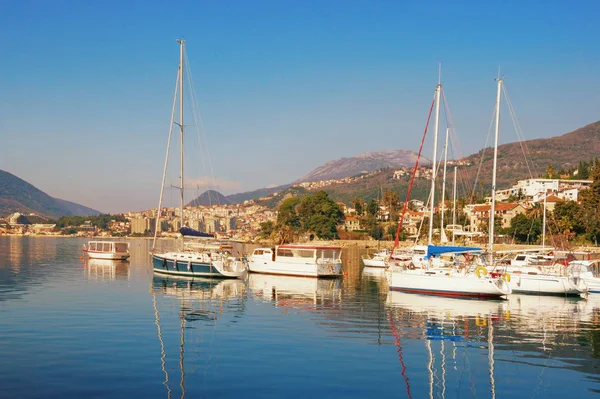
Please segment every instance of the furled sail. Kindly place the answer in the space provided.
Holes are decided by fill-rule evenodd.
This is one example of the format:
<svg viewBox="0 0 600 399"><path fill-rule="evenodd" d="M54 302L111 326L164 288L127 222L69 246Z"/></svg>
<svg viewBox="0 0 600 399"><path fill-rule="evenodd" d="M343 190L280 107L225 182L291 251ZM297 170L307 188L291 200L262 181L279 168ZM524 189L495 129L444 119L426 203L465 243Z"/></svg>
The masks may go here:
<svg viewBox="0 0 600 399"><path fill-rule="evenodd" d="M201 232L197 230L193 229L189 227L183 227L179 229L179 232L185 237L206 237L215 238L214 234Z"/></svg>

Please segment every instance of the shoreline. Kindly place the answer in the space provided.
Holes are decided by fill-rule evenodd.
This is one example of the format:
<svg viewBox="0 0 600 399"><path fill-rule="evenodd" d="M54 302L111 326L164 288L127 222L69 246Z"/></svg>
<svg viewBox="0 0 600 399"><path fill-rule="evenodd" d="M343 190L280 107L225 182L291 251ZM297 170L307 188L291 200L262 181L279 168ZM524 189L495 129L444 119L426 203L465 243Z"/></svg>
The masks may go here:
<svg viewBox="0 0 600 399"><path fill-rule="evenodd" d="M394 244L393 240L386 241L364 240L316 240L309 243L315 245L326 245L339 246L343 248L374 249L372 250L391 249ZM105 240L109 241L122 240L152 240L154 237L131 237L127 236L121 237L93 237L66 235L46 234L30 234L26 235L20 234L0 234L0 237L15 237L26 238L30 237L39 238L82 238L90 240ZM495 251L501 251L541 249L541 245L515 244L495 244ZM584 245L579 246L575 246L569 251L574 252L585 252L600 253L600 246ZM246 242L240 241L240 244L267 246L271 247L276 245L265 241L254 242L250 241ZM402 241L398 244L400 248L408 248L415 244L413 241ZM156 237L160 240L177 240L179 237ZM472 244L472 246L485 249L485 246ZM549 250L554 247L548 247Z"/></svg>

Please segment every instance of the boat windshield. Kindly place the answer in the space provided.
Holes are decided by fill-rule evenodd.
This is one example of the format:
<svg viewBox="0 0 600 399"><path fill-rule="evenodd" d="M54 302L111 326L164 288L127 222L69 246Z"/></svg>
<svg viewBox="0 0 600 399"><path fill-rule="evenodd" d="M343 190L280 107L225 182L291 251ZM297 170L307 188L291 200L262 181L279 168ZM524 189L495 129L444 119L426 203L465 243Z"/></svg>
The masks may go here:
<svg viewBox="0 0 600 399"><path fill-rule="evenodd" d="M310 258L314 258L315 254L315 249L295 248L277 248L277 257L295 257Z"/></svg>
<svg viewBox="0 0 600 399"><path fill-rule="evenodd" d="M112 251L112 242L94 241L88 243L88 250L102 252L108 252Z"/></svg>
<svg viewBox="0 0 600 399"><path fill-rule="evenodd" d="M129 243L115 243L115 252L128 252Z"/></svg>

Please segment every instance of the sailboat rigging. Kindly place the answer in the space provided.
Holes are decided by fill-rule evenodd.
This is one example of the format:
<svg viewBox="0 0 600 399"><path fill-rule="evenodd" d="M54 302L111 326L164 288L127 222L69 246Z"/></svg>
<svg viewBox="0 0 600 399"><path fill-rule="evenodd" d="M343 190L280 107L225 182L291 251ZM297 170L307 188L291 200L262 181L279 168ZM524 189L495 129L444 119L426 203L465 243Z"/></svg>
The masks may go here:
<svg viewBox="0 0 600 399"><path fill-rule="evenodd" d="M584 281L577 276L572 274L567 276L561 275L555 275L536 270L530 270L525 268L502 265L494 260L494 238L495 218L496 184L500 111L501 96L504 79L498 77L497 85L495 116L494 152L492 178L491 203L488 232L489 240L488 244L490 271L492 273L509 273L514 277L507 280L512 290L517 293L529 294L560 295L570 295L579 296L588 292L588 288Z"/></svg>
<svg viewBox="0 0 600 399"><path fill-rule="evenodd" d="M447 296L460 296L484 298L495 298L502 297L511 293L511 289L500 274L492 276L487 274L466 259L465 263L439 268L430 268L425 261L422 268L415 268L408 265L398 265L390 264L386 275L391 290L395 290L416 293ZM481 252L481 248L467 247L437 247L432 245L433 200L435 183L432 183L432 204L429 223L429 243L424 260L430 260L445 253L451 253L456 258L460 254ZM399 244L399 238L418 164L434 104L432 102L417 158L410 182L402 213L399 221L393 248L391 252L392 254ZM434 101L435 103L437 99L436 113L439 113L439 104L441 85L438 80ZM435 180L437 142L437 133L434 137L434 170L431 180ZM436 116L436 134L437 130L438 116Z"/></svg>
<svg viewBox="0 0 600 399"><path fill-rule="evenodd" d="M185 224L184 182L184 87L185 43L184 39L179 39L180 50L177 80L171 116L171 120L158 207L152 253L154 273L193 277L200 276L204 277L235 278L243 276L247 271L248 263L245 257L238 257L231 255L232 245L214 240L214 235L201 232L195 230ZM162 215L162 205L170 147L174 124L179 127L180 177L180 210L179 231L183 239L181 247L174 251L160 252L156 251L156 240L160 227L160 219ZM174 121L176 105L179 94L179 122Z"/></svg>

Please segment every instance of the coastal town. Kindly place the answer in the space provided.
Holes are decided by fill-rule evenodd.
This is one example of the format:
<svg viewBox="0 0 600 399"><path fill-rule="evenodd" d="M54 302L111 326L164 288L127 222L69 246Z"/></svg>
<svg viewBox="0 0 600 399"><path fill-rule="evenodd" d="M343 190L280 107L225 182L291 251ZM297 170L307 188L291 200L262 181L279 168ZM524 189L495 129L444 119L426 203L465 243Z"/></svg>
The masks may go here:
<svg viewBox="0 0 600 399"><path fill-rule="evenodd" d="M87 220L77 225L58 226L49 219L40 215L15 213L0 220L0 235L61 235L85 237L132 237L153 236L156 230L161 237L178 237L181 226L180 208L163 208L159 214L157 209L126 213L112 219L104 227ZM249 242L253 242L261 235L261 224L277 221L277 210L258 204L279 194L275 192L269 196L245 201L240 204L201 206L185 206L183 216L184 224L196 230L214 234L220 238ZM542 206L551 213L557 204L570 201L577 202L581 191L586 189L592 184L593 180L554 179L539 178L520 180L510 188L496 191L495 215L501 227L508 228L514 217L528 212L533 206ZM489 196L483 203L468 204L456 211L463 214L464 224L452 224L451 217L444 227L452 235L472 242L481 241L484 235L491 207ZM407 236L413 239L418 235L424 219L429 216L429 205L420 200L411 200L410 205L404 216L402 223ZM365 212L355 209L352 204L338 203L344 214L343 222L337 227L340 232L365 232ZM382 199L377 202L378 208L374 215L378 222L384 224L396 224L398 219L389 203ZM360 176L348 178L296 184L292 187L302 187L313 191L365 177ZM441 200L434 209L435 214L454 211L452 202L447 196L442 208ZM390 171L395 179L410 172L405 169ZM431 179L431 175L424 167L420 174L426 179ZM366 233L358 237L369 240L375 239Z"/></svg>

